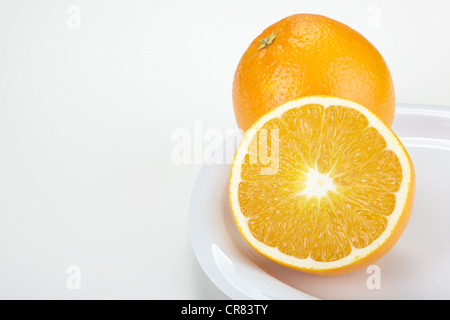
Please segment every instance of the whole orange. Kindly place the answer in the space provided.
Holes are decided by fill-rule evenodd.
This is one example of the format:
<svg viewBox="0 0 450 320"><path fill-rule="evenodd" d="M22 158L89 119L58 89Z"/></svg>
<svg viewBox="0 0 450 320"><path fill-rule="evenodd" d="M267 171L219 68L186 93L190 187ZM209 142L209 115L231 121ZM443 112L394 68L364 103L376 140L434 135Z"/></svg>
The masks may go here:
<svg viewBox="0 0 450 320"><path fill-rule="evenodd" d="M339 22L321 15L309 14L297 14L288 17L270 26L252 42L242 57L236 70L233 85L233 104L236 118L239 128L246 130L265 113L288 101L299 97L313 95L328 95L355 101L365 106L381 118L388 126L392 125L395 109L395 95L393 81L386 62L374 46L358 32Z"/></svg>

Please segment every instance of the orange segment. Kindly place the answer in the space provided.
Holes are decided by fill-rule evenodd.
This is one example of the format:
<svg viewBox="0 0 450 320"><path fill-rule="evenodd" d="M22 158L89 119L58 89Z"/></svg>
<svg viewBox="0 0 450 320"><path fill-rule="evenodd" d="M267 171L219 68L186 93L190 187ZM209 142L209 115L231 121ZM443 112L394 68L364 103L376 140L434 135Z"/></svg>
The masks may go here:
<svg viewBox="0 0 450 320"><path fill-rule="evenodd" d="M410 216L414 189L414 170L408 154L394 133L377 117L366 108L352 101L324 96L312 96L294 100L275 109L258 120L245 134L235 156L230 182L230 201L234 217L241 233L253 248L270 259L287 266L308 272L329 274L350 271L374 261L389 250L400 236Z"/></svg>

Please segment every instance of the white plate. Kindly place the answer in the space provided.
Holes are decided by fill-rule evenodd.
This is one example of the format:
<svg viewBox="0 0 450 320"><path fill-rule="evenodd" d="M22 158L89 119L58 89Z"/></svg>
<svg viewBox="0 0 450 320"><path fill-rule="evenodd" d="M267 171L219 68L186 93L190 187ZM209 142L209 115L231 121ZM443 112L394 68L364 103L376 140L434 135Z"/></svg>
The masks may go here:
<svg viewBox="0 0 450 320"><path fill-rule="evenodd" d="M409 152L416 170L416 193L414 207L410 221L404 233L393 249L372 267L341 276L329 277L310 275L281 266L265 258L252 249L241 237L233 220L228 199L228 184L231 165L230 157L222 164L208 164L203 167L198 176L192 192L189 227L193 249L200 264L207 275L216 286L232 299L446 299L450 299L450 190L448 182L450 181L450 107L435 107L412 105L398 105L393 128ZM236 143L228 143L233 137L224 142L219 148L224 152Z"/></svg>

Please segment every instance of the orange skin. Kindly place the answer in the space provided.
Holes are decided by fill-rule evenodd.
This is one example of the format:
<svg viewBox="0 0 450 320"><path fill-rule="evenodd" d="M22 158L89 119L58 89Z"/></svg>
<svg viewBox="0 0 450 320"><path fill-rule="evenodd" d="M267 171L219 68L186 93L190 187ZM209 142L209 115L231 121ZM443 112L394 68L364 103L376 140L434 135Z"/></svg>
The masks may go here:
<svg viewBox="0 0 450 320"><path fill-rule="evenodd" d="M242 57L236 71L233 84L233 102L235 115L239 128L246 130L264 114L282 104L299 97L313 95L329 95L356 101L371 110L389 126L393 123L395 108L395 95L393 82L388 68L384 59L374 46L358 32L339 22L323 16L311 14L297 14L288 17L270 26L252 42ZM262 46L261 41L272 35L276 36L267 44Z"/></svg>

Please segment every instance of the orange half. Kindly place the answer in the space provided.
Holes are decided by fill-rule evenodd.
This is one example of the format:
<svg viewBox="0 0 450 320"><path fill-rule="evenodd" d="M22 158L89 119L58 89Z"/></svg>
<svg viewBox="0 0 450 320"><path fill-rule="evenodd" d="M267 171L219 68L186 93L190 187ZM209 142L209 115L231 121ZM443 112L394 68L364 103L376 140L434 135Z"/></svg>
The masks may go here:
<svg viewBox="0 0 450 320"><path fill-rule="evenodd" d="M229 187L230 203L234 218L241 234L254 249L269 259L288 267L311 273L322 274L339 274L351 271L373 263L390 250L404 231L411 213L414 195L415 178L413 165L407 152L392 130L368 109L353 101L328 96L310 96L297 99L282 105L261 117L245 134L238 148L233 162Z"/></svg>

